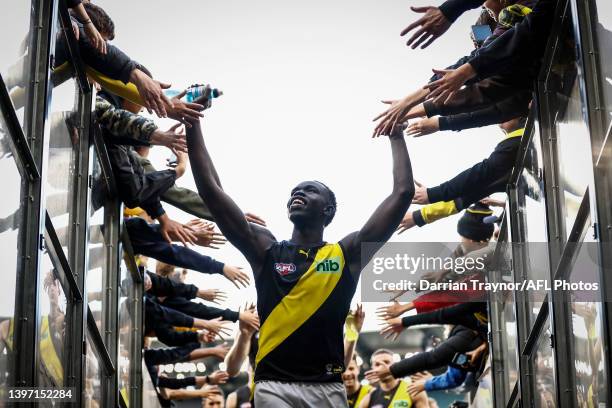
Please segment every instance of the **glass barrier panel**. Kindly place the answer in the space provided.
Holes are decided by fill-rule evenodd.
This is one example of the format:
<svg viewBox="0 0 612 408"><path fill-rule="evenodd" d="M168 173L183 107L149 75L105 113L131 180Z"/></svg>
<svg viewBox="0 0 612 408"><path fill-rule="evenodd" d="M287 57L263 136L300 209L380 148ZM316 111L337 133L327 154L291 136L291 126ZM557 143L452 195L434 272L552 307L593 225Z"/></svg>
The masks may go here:
<svg viewBox="0 0 612 408"><path fill-rule="evenodd" d="M574 80L566 105L557 118L556 126L557 136L560 193L563 206L566 234L566 239L574 224L582 198L593 176L591 147L588 128L583 118L583 107L581 101L578 81Z"/></svg>
<svg viewBox="0 0 612 408"><path fill-rule="evenodd" d="M553 351L551 347L551 331L548 329L543 332L538 340L537 348L534 353L532 362L534 373L533 393L536 407L541 407L552 408L556 407L556 389L554 376L555 371ZM545 327L549 325L547 320Z"/></svg>
<svg viewBox="0 0 612 408"><path fill-rule="evenodd" d="M601 71L600 83L603 88L604 100L605 106L606 134L610 138L612 126L612 3L607 0L595 0L597 11L597 21L595 22L597 41L598 45L599 67Z"/></svg>
<svg viewBox="0 0 612 408"><path fill-rule="evenodd" d="M130 345L133 340L133 319L131 313L132 303L133 299L130 298L132 281L128 268L122 258L120 272L120 282L121 289L118 299L119 303L118 307L119 315L119 336L117 366L117 370L119 386L119 392L129 407L130 381L130 366L132 358L130 352Z"/></svg>
<svg viewBox="0 0 612 408"><path fill-rule="evenodd" d="M520 212L525 233L523 246L525 258L525 274L528 280L533 282L550 283L550 271L548 259L549 254L547 243L548 239L546 219L546 211L542 149L538 122L534 124L533 136L527 150L525 164L518 183L518 192ZM547 293L547 288L543 285L540 287L526 291L527 310L531 328Z"/></svg>
<svg viewBox="0 0 612 408"><path fill-rule="evenodd" d="M86 339L87 344L86 367L83 392L84 394L85 408L100 408L105 406L102 400L102 390L105 379L102 364L98 359L88 333Z"/></svg>
<svg viewBox="0 0 612 408"><path fill-rule="evenodd" d="M31 83L30 74L30 42L31 34L30 28L34 26L30 22L32 6L30 1L18 1L4 6L0 15L0 38L4 39L0 43L0 71L21 125L24 126L24 108Z"/></svg>
<svg viewBox="0 0 612 408"><path fill-rule="evenodd" d="M41 261L41 276L38 289L39 303L38 332L38 354L37 387L62 387L65 380L64 374L66 367L68 345L64 343L70 328L67 328L68 320L66 315L67 301L65 294L56 271L49 256L46 252Z"/></svg>
<svg viewBox="0 0 612 408"><path fill-rule="evenodd" d="M574 371L578 406L605 406L608 402L608 397L606 389L608 378L604 365L605 356L602 341L605 335L601 293L597 290L593 291L587 291L571 290L568 295L571 302L571 320L568 324L572 331ZM571 283L585 282L601 284L599 273L598 244L588 232L584 241L581 245L575 247L577 252L576 259L569 279Z"/></svg>
<svg viewBox="0 0 612 408"><path fill-rule="evenodd" d="M76 106L77 90L75 80L71 78L53 89L48 118L45 128L45 137L49 139L49 144L45 192L46 208L52 220L66 256L70 261L70 248L73 235L73 202L75 198L75 179L79 140L79 120Z"/></svg>
<svg viewBox="0 0 612 408"><path fill-rule="evenodd" d="M110 244L106 238L104 233L105 229L104 227L107 213L107 199L108 195L105 184L102 180L101 167L99 159L94 149L92 157L93 164L91 193L89 204L90 212L89 223L88 262L88 269L86 277L87 298L89 307L94 317L100 333L104 333L105 322L103 322L103 317L106 304L106 295L104 288L108 265L107 264L107 251Z"/></svg>
<svg viewBox="0 0 612 408"><path fill-rule="evenodd" d="M15 346L13 337L15 328L14 319L16 292L16 283L19 270L20 245L23 228L22 202L24 198L26 180L22 175L16 163L4 118L0 112L0 172L3 176L2 189L2 199L0 203L0 259L2 259L3 273L2 285L0 285L0 397L5 394L7 384L13 371Z"/></svg>

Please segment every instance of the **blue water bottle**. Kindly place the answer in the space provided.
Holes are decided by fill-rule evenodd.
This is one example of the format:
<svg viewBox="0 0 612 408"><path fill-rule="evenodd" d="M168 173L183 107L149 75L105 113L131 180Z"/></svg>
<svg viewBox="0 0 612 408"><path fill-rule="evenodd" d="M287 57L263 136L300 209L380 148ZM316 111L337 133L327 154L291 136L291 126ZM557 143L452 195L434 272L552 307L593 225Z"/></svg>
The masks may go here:
<svg viewBox="0 0 612 408"><path fill-rule="evenodd" d="M196 99L202 96L206 93L206 99L211 100L220 96L222 92L216 88L212 88L206 85L193 85L187 89L186 100L188 102L192 102Z"/></svg>

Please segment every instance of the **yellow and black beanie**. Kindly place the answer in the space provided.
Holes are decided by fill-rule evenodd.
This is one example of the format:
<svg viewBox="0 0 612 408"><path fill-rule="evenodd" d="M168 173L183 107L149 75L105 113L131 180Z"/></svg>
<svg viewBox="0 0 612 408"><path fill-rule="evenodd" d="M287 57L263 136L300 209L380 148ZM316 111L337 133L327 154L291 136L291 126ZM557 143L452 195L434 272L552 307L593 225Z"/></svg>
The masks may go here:
<svg viewBox="0 0 612 408"><path fill-rule="evenodd" d="M484 219L492 215L493 211L486 205L479 203L477 203L470 206L459 220L457 226L457 232L463 237L475 241L488 241L494 233L494 225L490 223L485 223Z"/></svg>

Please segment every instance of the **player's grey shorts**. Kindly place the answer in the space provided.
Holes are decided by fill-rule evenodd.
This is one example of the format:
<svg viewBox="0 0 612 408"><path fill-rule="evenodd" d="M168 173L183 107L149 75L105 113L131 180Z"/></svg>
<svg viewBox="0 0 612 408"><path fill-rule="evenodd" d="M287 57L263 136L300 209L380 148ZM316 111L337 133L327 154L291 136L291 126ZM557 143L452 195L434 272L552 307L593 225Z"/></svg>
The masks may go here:
<svg viewBox="0 0 612 408"><path fill-rule="evenodd" d="M331 408L348 407L346 392L343 383L285 383L269 381L261 381L256 383L254 397L255 407L260 408L309 408L313 407L320 408L327 407Z"/></svg>

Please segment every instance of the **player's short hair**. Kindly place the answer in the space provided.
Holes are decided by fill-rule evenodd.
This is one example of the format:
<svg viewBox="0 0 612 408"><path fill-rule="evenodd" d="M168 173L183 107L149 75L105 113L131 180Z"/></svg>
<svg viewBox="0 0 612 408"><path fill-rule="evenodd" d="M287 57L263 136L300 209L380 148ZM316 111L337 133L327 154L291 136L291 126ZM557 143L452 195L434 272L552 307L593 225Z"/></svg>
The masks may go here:
<svg viewBox="0 0 612 408"><path fill-rule="evenodd" d="M324 183L320 181L316 180L313 180L317 183L323 186L327 190L329 198L329 205L333 206L333 210L330 216L326 219L325 224L326 226L330 224L334 217L336 212L337 207L337 203L335 193Z"/></svg>
<svg viewBox="0 0 612 408"><path fill-rule="evenodd" d="M393 356L394 354L391 350L383 348L377 350L372 353L371 358L370 360L373 361L373 358L378 355L385 354L387 354Z"/></svg>

